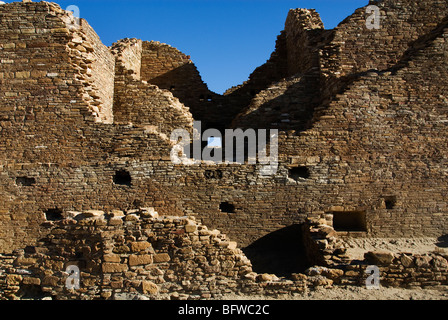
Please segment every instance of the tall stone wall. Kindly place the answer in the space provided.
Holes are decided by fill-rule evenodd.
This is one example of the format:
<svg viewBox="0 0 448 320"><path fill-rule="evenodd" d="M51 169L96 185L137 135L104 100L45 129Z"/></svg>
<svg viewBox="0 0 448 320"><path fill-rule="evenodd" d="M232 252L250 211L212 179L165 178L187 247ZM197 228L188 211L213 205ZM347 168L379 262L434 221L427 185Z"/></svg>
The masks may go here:
<svg viewBox="0 0 448 320"><path fill-rule="evenodd" d="M83 63L78 63L84 70L88 82L91 86L86 88L94 101L92 103L97 109L97 115L102 122L107 123L113 123L114 78L115 72L115 57L105 45L101 41L99 37L90 25L84 19L80 19L78 27L76 23L71 27L75 32L74 36L71 42L70 47L79 52L75 52L76 57L86 56L83 62L88 66L86 68Z"/></svg>
<svg viewBox="0 0 448 320"><path fill-rule="evenodd" d="M287 41L288 67L288 74L293 75L299 73L304 73L308 71L312 68L318 66L318 56L317 51L319 48L314 43L310 43L314 37L324 32L324 26L319 15L315 10L297 9L289 11L285 25L285 29Z"/></svg>
<svg viewBox="0 0 448 320"><path fill-rule="evenodd" d="M321 69L325 78L341 77L373 69L378 70L384 70L390 68L399 61L411 43L437 27L448 14L448 9L446 1L432 0L423 2L386 0L380 2L372 1L381 11L380 29L367 29L366 22L369 15L364 7L356 10L354 14L346 18L334 31L334 39L323 48L321 55Z"/></svg>
<svg viewBox="0 0 448 320"><path fill-rule="evenodd" d="M2 21L0 28L0 78L2 88L0 112L1 144L1 194L4 201L1 213L1 248L7 251L24 245L41 235L39 225L46 220L38 199L45 193L54 194L52 183L59 180L62 191L68 172L74 173L90 162L96 163L116 157L122 161L124 157L140 154L142 158L161 159L161 149L165 155L172 146L168 139L152 128L119 127L104 123L110 121L108 108L97 88L102 86L91 73L102 69L110 71L102 73L106 82L110 83L109 75L114 66L110 64L111 53L106 54L98 39L91 34L92 30L83 23L83 28L73 28L73 16L52 3L13 3L0 6ZM78 187L84 188L90 184L89 178L77 176ZM57 177L50 175L52 167L66 172ZM49 203L52 209L56 209L60 200L53 198ZM34 191L36 201L29 199ZM28 214L35 208L39 214ZM42 186L38 192L33 187Z"/></svg>
<svg viewBox="0 0 448 320"><path fill-rule="evenodd" d="M113 50L115 52L117 65L115 78L114 109L115 123L120 124L137 124L151 126L157 131L169 137L172 132L177 129L190 128L193 126L193 118L188 109L176 98L169 92L161 90L158 86L148 84L145 80L145 72L146 68L142 66L142 46L141 41L136 40L132 40L115 44Z"/></svg>
<svg viewBox="0 0 448 320"><path fill-rule="evenodd" d="M437 21L441 26L415 42L390 69L351 76L350 85L316 109L312 123L307 126L292 117L294 109L300 110L312 96L306 74L282 80L287 74L287 31L279 36L276 50L268 63L256 70L247 84L228 93L225 98L235 104L227 116L255 97L253 104L255 111L289 105L275 112L295 125L302 126L300 130L280 133L278 173L267 179L259 176L259 165L224 164L219 166L204 163L194 166L173 165L169 157L173 143L168 138L173 128L191 126L193 118L187 107L179 102L173 93L148 83L149 57L155 66L160 48L160 59L173 60L168 69L191 66L178 51L153 43L154 51L138 40L122 41L111 49L115 56L114 79L114 124L110 123L104 96L94 88L102 83L93 76L89 78L89 70L105 70L106 79L111 71L110 57L86 26L79 41L79 32L66 28L71 16L53 4L43 3L16 3L0 6L3 21L0 26L0 79L3 90L0 94L1 166L0 195L5 202L0 212L0 247L5 253L26 246L44 233L40 226L46 220L57 219L67 211L91 209L110 210L114 208L127 210L153 206L163 214L176 215L191 214L207 225L221 230L245 247L279 230L304 222L307 217L329 213L351 213L365 216L364 236L439 236L447 232L445 127L446 121L446 21ZM349 27L351 19L361 24L361 15L356 14L341 25L333 35L346 28L349 35L355 34ZM253 114L254 126L274 123L261 112ZM185 75L194 76L199 81L198 74L191 68ZM435 15L426 12L422 21ZM105 57L96 61L89 54ZM181 76L180 86L189 83ZM412 13L420 4L409 8ZM417 28L414 34L426 32ZM180 57L180 66L173 63ZM214 111L217 120L221 115Z"/></svg>
<svg viewBox="0 0 448 320"><path fill-rule="evenodd" d="M195 119L204 122L204 126L214 123L219 123L221 119L215 115L218 113L227 112L223 105L223 100L221 96L209 90L207 86L203 81L196 67L189 56L166 44L152 41L143 41L141 73L141 79L162 89L168 90L185 105L189 108L192 114Z"/></svg>
<svg viewBox="0 0 448 320"><path fill-rule="evenodd" d="M313 10L301 9L289 10L285 25L284 38L283 58L284 67L276 67L284 73L282 77L275 76L263 69L264 82L257 82L265 85L263 90L253 90L255 95L253 98L233 120L232 127L237 128L273 128L285 131L291 130L302 131L310 127L310 122L313 116L314 109L322 100L321 94L320 53L324 45L331 39L332 31L325 29L318 13ZM256 80L252 79L243 88L250 85Z"/></svg>

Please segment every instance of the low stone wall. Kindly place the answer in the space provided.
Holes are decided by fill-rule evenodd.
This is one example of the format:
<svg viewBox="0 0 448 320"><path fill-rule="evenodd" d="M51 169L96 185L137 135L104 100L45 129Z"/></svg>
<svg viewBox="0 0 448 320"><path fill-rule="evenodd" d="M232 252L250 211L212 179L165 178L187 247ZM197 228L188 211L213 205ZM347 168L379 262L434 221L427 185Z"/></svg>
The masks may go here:
<svg viewBox="0 0 448 320"><path fill-rule="evenodd" d="M408 288L421 287L439 288L448 285L448 257L436 252L425 254L394 253L385 251L368 252L363 260L350 260L344 242L324 218L311 219L304 226L304 240L310 261L317 264L302 273L293 274L288 279L269 274L258 274L253 271L251 263L237 245L217 230L210 230L190 217L178 217L160 216L151 208L124 212L117 210L106 214L102 211L68 212L63 214L72 218L44 223L50 234L33 246L9 255L0 255L0 300L26 299L87 300L101 299L106 300L138 299L179 300L219 299L234 295L260 295L276 297L299 294L321 287L329 288L337 286L366 286L371 275L367 268L372 265L377 267L379 284L383 286ZM79 278L79 288L70 288L71 280ZM75 266L79 271L79 277L68 272Z"/></svg>
<svg viewBox="0 0 448 320"><path fill-rule="evenodd" d="M374 276L372 266L377 267L378 284L385 287L408 288L418 287L423 288L437 288L448 285L448 254L441 252L429 252L425 254L416 254L404 252L392 252L384 250L371 251L366 253L363 260L352 259L347 253L347 247L331 225L331 216L326 218L310 219L304 226L304 236L305 246L308 250L307 254L309 259L319 265L309 269L305 272L309 283L314 279L318 279L320 283L328 285L347 285L366 286L366 282L370 284L375 284L372 276Z"/></svg>
<svg viewBox="0 0 448 320"><path fill-rule="evenodd" d="M273 275L256 273L252 271L251 263L237 247L237 243L229 241L227 237L216 230L209 230L204 226L187 217L159 217L153 209L131 211L126 214L120 211L114 211L107 215L100 211L87 211L83 213L69 213L75 218L46 223L51 229L49 235L35 247L28 247L22 251L0 260L0 299L8 299L52 297L54 299L129 299L134 297L157 299L216 299L228 294L258 294L273 295L302 292L306 289L306 276L296 276L294 280L280 279ZM67 288L66 281L72 276L67 273L69 266L78 266L80 273L80 290Z"/></svg>

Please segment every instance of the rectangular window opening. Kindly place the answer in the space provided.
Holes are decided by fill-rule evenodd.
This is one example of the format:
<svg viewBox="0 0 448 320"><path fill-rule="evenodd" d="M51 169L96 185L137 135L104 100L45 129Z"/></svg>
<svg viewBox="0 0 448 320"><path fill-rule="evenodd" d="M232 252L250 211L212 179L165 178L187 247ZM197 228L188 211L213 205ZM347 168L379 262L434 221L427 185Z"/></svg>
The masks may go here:
<svg viewBox="0 0 448 320"><path fill-rule="evenodd" d="M332 212L333 216L333 226L336 231L345 232L351 232L349 231L358 232L367 232L366 213L361 211L355 211L351 212L347 211L348 212Z"/></svg>

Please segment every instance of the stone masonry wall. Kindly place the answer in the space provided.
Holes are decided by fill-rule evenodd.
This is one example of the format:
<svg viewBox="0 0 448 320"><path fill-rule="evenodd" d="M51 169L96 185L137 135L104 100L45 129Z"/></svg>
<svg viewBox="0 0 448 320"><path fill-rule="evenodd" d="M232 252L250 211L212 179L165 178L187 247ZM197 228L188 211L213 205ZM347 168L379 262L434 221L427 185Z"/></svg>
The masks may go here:
<svg viewBox="0 0 448 320"><path fill-rule="evenodd" d="M3 200L0 218L2 222L0 248L7 251L14 247L20 247L41 235L39 225L45 219L42 214L29 214L39 203L28 198L34 192L32 186L44 182L43 188L35 194L37 200L43 193L54 194L53 181L65 181L68 172L74 173L92 160L97 163L116 156L121 161L126 156L135 156L139 153L141 158L161 159L161 154L171 149L172 143L150 128L120 127L110 125L101 115L103 102L101 96L94 87L89 71L94 69L93 50L99 58L102 51L95 51L95 44L98 38L83 32L86 28L71 30L73 16L52 3L13 3L0 6L2 21L0 28L0 75L1 87L0 128L2 137L0 147L2 158L0 162L1 172L1 195ZM72 176L79 188L89 185L89 178ZM59 168L66 172L58 177L50 176L48 168ZM110 54L102 60L98 58L96 65L103 61L107 70ZM58 200L54 198L50 202L56 210ZM22 171L19 176L15 176L16 170ZM39 171L48 172L39 177Z"/></svg>
<svg viewBox="0 0 448 320"><path fill-rule="evenodd" d="M95 49L96 38L85 31L82 36L85 52L76 37L79 33L66 28L70 15L55 5L44 3L14 3L0 6L2 21L0 25L0 82L2 86L0 111L1 151L0 193L3 203L0 213L0 248L4 253L28 246L46 233L41 224L59 212L91 209L110 210L114 208L125 210L152 206L163 214L176 215L192 214L205 225L221 230L244 247L272 233L317 215L339 212L365 213L364 236L438 236L447 233L446 178L446 64L446 20L439 20L428 37L421 37L426 29L409 29L415 38L420 37L389 70L361 73L352 77L349 86L317 109L311 127L299 132L280 132L279 170L272 178L264 179L258 175L259 165L225 164L218 166L203 163L197 166L174 166L168 156L173 145L167 137L171 129L180 125L190 125L193 118L186 108L178 103L173 94L139 80L139 47L131 48L133 41L118 44L115 72L115 100L123 99L124 108L136 113L120 116L127 119L120 124L119 102L114 107L115 124L108 123L102 96L93 85L97 81L88 75L95 62L84 53L102 53L102 48ZM253 81L229 94L229 101L243 99L253 84L255 99L270 101L279 97L278 103L303 96L289 97L286 82L277 90L269 90L269 85L288 70L285 65L287 34L283 32L278 39L277 48L270 61L254 73ZM420 24L440 15L430 8L423 16ZM342 23L352 36L354 31L348 27L352 18L359 23L361 18L356 15ZM103 60L105 70L110 70L109 54ZM261 70L270 70L265 79ZM413 13L420 3L408 9ZM144 104L153 101L155 108Z"/></svg>
<svg viewBox="0 0 448 320"><path fill-rule="evenodd" d="M97 113L102 122L107 123L113 123L114 76L115 74L115 58L108 48L102 42L91 26L84 20L80 18L80 32L74 35L71 47L80 52L76 52L76 57L80 57L85 56L84 63L78 63L85 71L88 81L91 86L86 88L94 101L93 104L98 109ZM77 28L75 23L74 31L76 32ZM85 61L87 66L84 65Z"/></svg>
<svg viewBox="0 0 448 320"><path fill-rule="evenodd" d="M162 89L168 90L186 106L187 106L195 119L204 122L204 127L211 123L219 123L219 117L217 121L216 112L220 113L222 118L227 111L223 104L223 100L221 96L209 90L207 86L203 81L196 67L189 56L168 45L152 41L144 41L142 51L141 74L141 80L157 86Z"/></svg>
<svg viewBox="0 0 448 320"><path fill-rule="evenodd" d="M318 47L311 43L310 42L314 34L321 34L324 30L324 26L318 13L314 10L296 9L289 12L286 20L285 27L287 41L288 65L288 74L293 75L299 73L304 73L308 71L312 68L318 66L318 57L317 53Z"/></svg>
<svg viewBox="0 0 448 320"><path fill-rule="evenodd" d="M351 261L349 256L343 254L345 245L331 226L331 217L312 220L302 227L310 231L304 234L304 242L315 243L307 248L316 251L312 254L315 258L322 257L316 265L306 270L304 274L296 273L288 279L269 274L258 274L252 271L251 263L236 245L217 230L210 230L205 226L198 223L193 218L160 216L151 208L126 211L113 210L107 214L101 211L66 212L71 217L57 222L47 222L46 226L49 230L48 236L37 243L13 254L0 256L0 299L40 299L49 298L59 300L72 299L81 300L104 299L166 299L179 300L218 299L230 294L275 296L301 294L309 290L322 287L328 288L348 285L365 287L368 275L367 266L378 266L381 286L410 288L421 287L442 287L448 285L448 257L436 252L423 255L379 251L366 253L364 261ZM71 289L67 287L69 266L76 266L79 270L79 288Z"/></svg>
<svg viewBox="0 0 448 320"><path fill-rule="evenodd" d="M308 255L315 262L315 266L308 269L305 273L308 277L308 283L320 284L328 286L335 285L351 285L365 287L366 283L375 284L368 277L372 276L372 271L368 271L368 267L376 267L379 273L378 285L383 287L404 288L429 288L433 289L444 288L448 285L448 257L446 253L435 251L422 254L417 254L406 252L393 252L381 250L366 252L362 261L351 258L347 253L347 246L332 226L332 215L316 219L311 219L302 227L308 232L304 232L304 239L307 243Z"/></svg>
<svg viewBox="0 0 448 320"><path fill-rule="evenodd" d="M175 98L170 92L161 90L156 85L150 85L145 81L140 79L138 67L142 62L137 62L142 55L140 42L135 40L128 42L120 42L114 45L113 50L116 56L116 71L115 82L114 109L115 123L120 124L141 124L150 126L155 130L169 137L174 130L179 129L191 128L193 125L193 118L188 109Z"/></svg>
<svg viewBox="0 0 448 320"><path fill-rule="evenodd" d="M153 209L141 209L125 212L114 210L108 215L98 211L72 212L73 218L56 223L47 223L51 230L48 236L40 241L37 246L30 247L15 256L11 265L11 256L2 258L0 262L7 273L0 274L0 299L15 299L34 295L34 298L51 297L55 299L128 299L135 297L157 299L201 299L218 298L228 294L248 293L274 295L285 293L304 292L306 285L306 277L302 276L293 281L278 278L272 275L254 273L248 260L236 246L217 230L212 230L185 217L159 217ZM80 271L80 289L67 289L66 282L69 275L66 271L68 266L77 266Z"/></svg>

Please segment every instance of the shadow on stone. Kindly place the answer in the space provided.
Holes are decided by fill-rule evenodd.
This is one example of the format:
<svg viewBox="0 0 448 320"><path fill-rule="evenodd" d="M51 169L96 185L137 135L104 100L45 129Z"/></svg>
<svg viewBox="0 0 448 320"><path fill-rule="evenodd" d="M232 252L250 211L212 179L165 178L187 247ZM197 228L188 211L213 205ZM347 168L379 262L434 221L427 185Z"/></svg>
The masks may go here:
<svg viewBox="0 0 448 320"><path fill-rule="evenodd" d="M306 256L302 238L302 229L301 225L292 225L269 234L258 240L243 250L245 254L251 261L253 266L253 270L258 273L265 273L274 274L281 277L288 277L295 273L302 273L311 266L308 262Z"/></svg>

